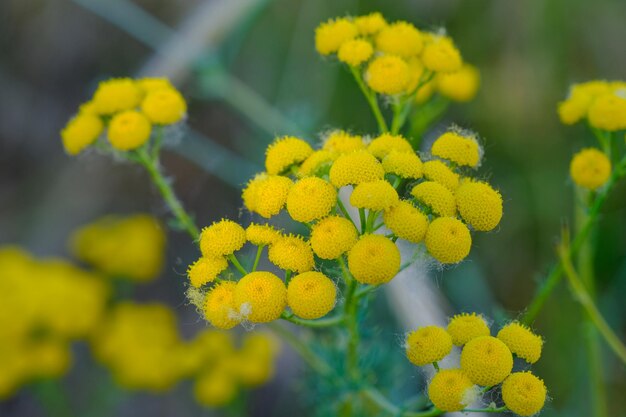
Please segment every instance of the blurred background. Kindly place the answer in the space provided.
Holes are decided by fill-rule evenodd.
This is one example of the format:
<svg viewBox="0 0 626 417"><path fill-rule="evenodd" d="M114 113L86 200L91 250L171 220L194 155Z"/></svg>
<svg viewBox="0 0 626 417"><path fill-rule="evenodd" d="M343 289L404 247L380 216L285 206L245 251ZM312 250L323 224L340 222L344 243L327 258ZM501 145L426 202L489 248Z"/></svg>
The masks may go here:
<svg viewBox="0 0 626 417"><path fill-rule="evenodd" d="M594 79L626 79L626 2L615 0L490 1L432 0L340 0L325 2L309 0L2 0L0 8L0 244L19 244L38 256L67 256L67 238L74 229L103 215L147 212L162 219L167 212L142 169L92 153L72 159L64 153L58 134L79 104L90 97L99 81L108 78L148 74L169 76L189 101L189 129L178 147L164 154L163 163L179 195L201 226L226 216L236 217L241 213L240 187L263 166L263 149L276 135L298 134L315 141L323 131L337 127L370 134L377 129L362 96L347 70L318 56L313 45L313 28L330 17L380 11L389 20L404 19L423 29L447 28L466 60L480 68L482 84L476 99L469 104L454 105L429 135L436 135L452 123L478 131L487 147L481 174L499 188L505 200L505 214L498 231L477 236L469 260L453 269L431 273L456 310L482 312L490 316L517 315L527 306L539 279L551 263L561 225L571 222L572 190L568 180L568 164L573 152L594 143L585 126L563 127L556 116L556 103L564 98L571 83ZM546 382L552 399L543 416L589 416L588 389L578 324L583 314L565 286L561 286L533 326L547 339L542 360L533 368ZM620 185L606 206L597 240L599 307L622 339L626 339L626 204L626 184ZM184 297L184 272L197 255L194 245L183 233L168 233L166 261L161 278L136 288L134 299L166 303L176 311L183 335L191 335L205 327ZM249 416L309 415L304 406L312 401L303 381L293 382L302 366L290 366L298 359L286 350L279 357L277 375L269 385L251 393ZM99 415L223 415L189 405L191 387L184 385L161 395L141 394L124 396ZM611 415L626 415L626 371L607 350L604 363ZM43 416L48 414L27 390L0 403L1 416ZM80 360L62 383L68 392L103 375L85 371ZM414 369L410 381L419 390ZM383 302L373 306L387 312Z"/></svg>

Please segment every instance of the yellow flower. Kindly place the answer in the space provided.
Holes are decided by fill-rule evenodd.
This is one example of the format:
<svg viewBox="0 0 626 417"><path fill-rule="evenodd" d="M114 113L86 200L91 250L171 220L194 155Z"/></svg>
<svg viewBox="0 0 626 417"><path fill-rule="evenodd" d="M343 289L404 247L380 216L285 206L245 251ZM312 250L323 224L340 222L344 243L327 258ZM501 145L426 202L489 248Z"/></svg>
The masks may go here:
<svg viewBox="0 0 626 417"><path fill-rule="evenodd" d="M62 141L66 152L70 155L75 155L79 153L84 149L95 142L103 131L103 124L100 118L97 116L85 113L81 113L71 119L61 132Z"/></svg>
<svg viewBox="0 0 626 417"><path fill-rule="evenodd" d="M451 38L444 36L433 36L430 41L424 47L421 57L423 63L426 68L435 72L445 72L447 73L461 70L462 62L461 54L454 44Z"/></svg>
<svg viewBox="0 0 626 417"><path fill-rule="evenodd" d="M340 153L348 153L359 150L364 149L365 145L361 136L349 134L348 132L341 130L334 130L327 135L323 142L322 150Z"/></svg>
<svg viewBox="0 0 626 417"><path fill-rule="evenodd" d="M363 35L374 35L387 26L387 23L381 13L377 12L374 12L367 15L359 16L355 18L354 22L357 27L360 34Z"/></svg>
<svg viewBox="0 0 626 417"><path fill-rule="evenodd" d="M545 403L547 392L544 382L530 372L514 372L502 383L502 398L507 408L516 414L523 416L531 416L537 414L543 407Z"/></svg>
<svg viewBox="0 0 626 417"><path fill-rule="evenodd" d="M336 290L334 282L320 272L310 271L295 276L289 283L287 291L287 298L288 304L295 315L304 319L316 319L324 316L334 308L336 300Z"/></svg>
<svg viewBox="0 0 626 417"><path fill-rule="evenodd" d="M237 310L238 306L234 299L237 283L229 281L224 281L213 287L207 294L204 307L204 313L207 320L215 327L219 329L227 330L236 326L240 321Z"/></svg>
<svg viewBox="0 0 626 417"><path fill-rule="evenodd" d="M376 45L377 49L387 54L397 55L401 57L408 57L417 55L422 51L423 45L422 35L416 27L407 22L399 21L385 27L379 32L376 38Z"/></svg>
<svg viewBox="0 0 626 417"><path fill-rule="evenodd" d="M295 221L307 223L328 215L337 203L337 190L327 181L317 177L309 177L300 180L293 185L289 192L286 205L289 214Z"/></svg>
<svg viewBox="0 0 626 417"><path fill-rule="evenodd" d="M222 407L232 402L235 398L237 394L237 386L235 378L231 373L219 368L218 369L203 372L194 382L194 396L197 402L208 407Z"/></svg>
<svg viewBox="0 0 626 417"><path fill-rule="evenodd" d="M437 326L426 326L409 333L406 342L406 354L410 362L418 366L422 366L440 361L450 353L452 348L452 341L450 336L444 329Z"/></svg>
<svg viewBox="0 0 626 417"><path fill-rule="evenodd" d="M251 223L246 229L246 239L256 246L264 246L269 245L273 243L281 237L281 233L272 226L268 224L259 224Z"/></svg>
<svg viewBox="0 0 626 417"><path fill-rule="evenodd" d="M175 88L167 88L165 89L159 89L148 93L141 103L142 112L147 116L150 121L156 124L168 125L176 123L183 119L187 110L187 105L182 95Z"/></svg>
<svg viewBox="0 0 626 417"><path fill-rule="evenodd" d="M349 252L348 257L348 264L350 272L357 281L365 284L378 285L391 281L399 271L401 259L399 250L393 242L385 237L380 235L373 235L370 234L362 236Z"/></svg>
<svg viewBox="0 0 626 417"><path fill-rule="evenodd" d="M249 211L257 213L265 218L269 218L279 213L286 204L288 193L293 183L288 177L273 175L268 175L263 173L257 175L254 179L249 182L242 193L242 197L244 204Z"/></svg>
<svg viewBox="0 0 626 417"><path fill-rule="evenodd" d="M448 369L439 371L435 374L428 387L428 397L437 409L448 412L459 411L471 404L478 395L476 388L469 378L459 369Z"/></svg>
<svg viewBox="0 0 626 417"><path fill-rule="evenodd" d="M330 182L337 188L348 185L355 185L364 182L370 182L384 178L384 170L380 162L372 155L365 151L357 151L351 153L342 155L338 157L331 167L329 174Z"/></svg>
<svg viewBox="0 0 626 417"><path fill-rule="evenodd" d="M203 256L208 257L217 257L230 255L242 248L246 241L246 234L244 229L238 224L231 220L223 219L203 229L200 238L200 246Z"/></svg>
<svg viewBox="0 0 626 417"><path fill-rule="evenodd" d="M480 85L480 74L477 68L468 64L465 64L457 71L449 73L437 73L435 80L437 91L443 96L453 101L460 102L467 102L472 100L475 96Z"/></svg>
<svg viewBox="0 0 626 417"><path fill-rule="evenodd" d="M286 136L276 140L267 148L266 153L265 167L268 174L273 175L280 174L287 170L291 165L299 163L303 161L313 153L313 150L309 144L303 140L292 136Z"/></svg>
<svg viewBox="0 0 626 417"><path fill-rule="evenodd" d="M461 354L461 367L473 383L483 386L491 386L496 385L503 381L511 372L513 365L513 358L510 350L503 342L496 338L491 336L482 336L470 340L464 347Z"/></svg>
<svg viewBox="0 0 626 417"><path fill-rule="evenodd" d="M157 90L174 88L169 79L161 77L147 77L136 80L136 84L146 93L149 93Z"/></svg>
<svg viewBox="0 0 626 417"><path fill-rule="evenodd" d="M423 175L423 165L419 157L413 152L404 152L393 150L387 154L382 161L382 165L386 173L393 174L406 179L420 179Z"/></svg>
<svg viewBox="0 0 626 417"><path fill-rule="evenodd" d="M455 191L459 184L459 175L453 171L444 162L437 160L431 160L423 164L423 172L426 179L436 182L446 187L451 191Z"/></svg>
<svg viewBox="0 0 626 417"><path fill-rule="evenodd" d="M482 336L489 336L490 332L489 328L483 317L474 313L469 314L464 313L453 316L447 326L447 332L451 335L453 343L458 346L462 346L473 339Z"/></svg>
<svg viewBox="0 0 626 417"><path fill-rule="evenodd" d="M291 235L283 236L278 239L269 247L268 256L270 261L281 269L288 270L300 273L313 269L314 265L314 259L313 252L308 242L299 236Z"/></svg>
<svg viewBox="0 0 626 417"><path fill-rule="evenodd" d="M322 55L328 55L337 52L342 44L358 35L358 30L356 25L346 18L339 18L337 19L331 19L326 22L320 24L315 31L315 46L317 51Z"/></svg>
<svg viewBox="0 0 626 417"><path fill-rule="evenodd" d="M453 264L462 261L469 253L472 241L470 233L467 227L460 221L454 218L448 217L439 217L430 223L425 239L426 248L431 256L443 264Z"/></svg>
<svg viewBox="0 0 626 417"><path fill-rule="evenodd" d="M342 62L354 67L357 67L368 60L373 54L373 48L370 42L362 39L351 39L342 44L338 51L338 59Z"/></svg>
<svg viewBox="0 0 626 417"><path fill-rule="evenodd" d="M137 84L131 78L120 78L116 79L111 79L100 83L93 97L93 103L99 114L108 115L119 112L136 108L139 104L143 95L141 90Z"/></svg>
<svg viewBox="0 0 626 417"><path fill-rule="evenodd" d="M489 231L494 229L499 223L502 217L503 208L502 198L499 192L495 190L488 184L471 180L467 180L462 183L456 191L456 200L459 213L465 222L473 227L476 231Z"/></svg>
<svg viewBox="0 0 626 417"><path fill-rule="evenodd" d="M305 160L302 163L296 172L297 176L301 178L304 177L318 175L322 172L327 172L333 161L337 158L338 154L334 152L322 149L315 151Z"/></svg>
<svg viewBox="0 0 626 417"><path fill-rule="evenodd" d="M152 128L150 122L142 113L133 110L129 110L116 114L112 119L108 128L108 139L113 148L124 151L133 150L143 145L149 140Z"/></svg>
<svg viewBox="0 0 626 417"><path fill-rule="evenodd" d="M586 148L574 155L570 165L570 175L575 184L579 186L590 190L594 190L604 185L608 180L611 174L612 167L609 158L602 152L594 148Z"/></svg>
<svg viewBox="0 0 626 417"><path fill-rule="evenodd" d="M590 106L595 98L610 91L608 83L604 81L589 81L589 82L573 85L566 100L558 104L558 111L559 117L562 123L569 125L573 124L586 117Z"/></svg>
<svg viewBox="0 0 626 417"><path fill-rule="evenodd" d="M358 237L358 233L351 221L345 218L338 216L330 216L321 220L312 227L310 239L310 243L313 250L317 256L323 259L336 259L352 248L357 241Z"/></svg>
<svg viewBox="0 0 626 417"><path fill-rule="evenodd" d="M187 272L191 285L198 288L207 283L214 281L217 276L228 267L228 263L225 258L212 258L202 257L189 266Z"/></svg>
<svg viewBox="0 0 626 417"><path fill-rule="evenodd" d="M241 279L236 285L234 296L235 300L235 305L239 307L241 314L253 323L263 323L272 321L279 318L286 306L287 292L286 288L282 280L272 273L263 271L256 271L248 274Z"/></svg>
<svg viewBox="0 0 626 417"><path fill-rule="evenodd" d="M588 115L589 124L598 129L609 131L616 131L626 129L626 89L619 92L607 93L597 97L592 103L589 108Z"/></svg>
<svg viewBox="0 0 626 417"><path fill-rule="evenodd" d="M497 338L504 342L514 354L532 364L538 361L541 355L543 341L541 337L535 334L526 326L517 322L512 322L501 329L498 333Z"/></svg>
<svg viewBox="0 0 626 417"><path fill-rule="evenodd" d="M416 200L430 208L435 215L442 216L453 217L456 213L456 201L451 191L439 183L430 181L426 181L415 186L411 191Z"/></svg>
<svg viewBox="0 0 626 417"><path fill-rule="evenodd" d="M474 168L478 166L482 155L482 151L476 139L472 136L466 136L456 132L447 132L442 135L433 143L431 151L432 155L452 162L460 166L468 166Z"/></svg>
<svg viewBox="0 0 626 417"><path fill-rule="evenodd" d="M387 133L383 133L372 141L367 148L368 151L377 158L382 160L393 150L401 152L409 152L413 153L413 149L410 143L400 135L394 135Z"/></svg>
<svg viewBox="0 0 626 417"><path fill-rule="evenodd" d="M371 182L365 182L361 183L355 187L350 197L350 202L353 207L359 208L363 208L376 211L386 210L397 203L399 200L398 194L394 187L385 180L379 180Z"/></svg>
<svg viewBox="0 0 626 417"><path fill-rule="evenodd" d="M428 218L408 201L402 200L399 203L386 210L383 215L383 219L386 226L398 237L414 243L418 243L424 240L428 226Z"/></svg>
<svg viewBox="0 0 626 417"><path fill-rule="evenodd" d="M392 55L385 55L375 58L369 65L365 75L365 79L370 88L376 92L382 94L394 95L402 93L406 91L410 81L410 72L408 64L402 58Z"/></svg>

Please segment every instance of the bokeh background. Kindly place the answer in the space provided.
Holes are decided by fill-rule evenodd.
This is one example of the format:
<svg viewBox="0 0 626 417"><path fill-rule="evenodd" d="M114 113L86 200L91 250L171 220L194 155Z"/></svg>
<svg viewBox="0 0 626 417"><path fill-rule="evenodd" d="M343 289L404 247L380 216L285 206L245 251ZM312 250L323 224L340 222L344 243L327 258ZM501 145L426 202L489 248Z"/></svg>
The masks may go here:
<svg viewBox="0 0 626 417"><path fill-rule="evenodd" d="M264 147L277 135L295 133L314 141L323 131L336 126L365 134L376 130L365 101L347 72L338 64L320 59L313 47L313 31L319 22L338 15L380 11L390 20L405 19L423 28L445 27L457 43L466 60L481 69L482 86L476 99L469 104L454 105L429 135L434 135L453 123L476 130L485 140L487 157L481 173L500 189L505 199L505 215L498 231L478 236L469 260L454 269L431 273L456 310L484 312L490 316L520 314L531 298L537 281L550 265L561 226L571 221L572 192L567 173L571 153L594 142L584 126L566 127L559 124L555 109L571 83L597 78L626 79L626 2L619 0L529 0L524 2L509 0L339 0L328 2L309 0L3 0L0 4L0 242L21 244L39 256L67 255L66 239L73 229L104 214L148 212L162 218L167 212L143 170L94 154L73 158L65 156L58 133L79 104L89 98L100 79L150 74L169 75L189 100L189 130L178 147L164 155L163 165L174 179L176 191L202 226L226 216L240 216L239 187L262 166ZM588 392L580 330L581 310L562 285L533 326L547 338L543 359L534 368L545 380L552 398L543 416L589 416ZM620 185L605 208L596 242L599 305L613 328L626 339L626 197L626 184ZM176 309L184 332L192 334L204 325L184 298L184 270L197 254L193 244L183 233L168 234L168 260L162 278L137 290L136 299L162 301ZM273 383L252 394L250 416L308 415L303 405L311 402L301 384L293 381L299 374L295 356L286 351L281 356L278 374ZM164 395L126 395L101 415L221 415L191 407L188 385ZM626 371L606 349L604 362L611 415L626 414ZM40 416L47 415L27 391L0 405L0 416ZM82 369L80 361L63 384L69 392L102 376Z"/></svg>

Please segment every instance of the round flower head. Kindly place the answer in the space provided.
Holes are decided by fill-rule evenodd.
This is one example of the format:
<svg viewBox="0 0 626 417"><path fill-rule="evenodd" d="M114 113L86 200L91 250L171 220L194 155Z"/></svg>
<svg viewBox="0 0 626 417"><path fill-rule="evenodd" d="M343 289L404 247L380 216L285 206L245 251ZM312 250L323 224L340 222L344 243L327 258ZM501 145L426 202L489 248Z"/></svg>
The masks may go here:
<svg viewBox="0 0 626 417"><path fill-rule="evenodd" d="M381 13L377 12L374 12L367 15L359 16L355 18L354 22L358 30L361 35L374 35L387 26L387 23Z"/></svg>
<svg viewBox="0 0 626 417"><path fill-rule="evenodd" d="M475 168L479 165L481 156L481 150L479 145L474 137L462 135L456 132L447 132L442 135L433 143L431 151L432 155L452 162L460 166L467 166Z"/></svg>
<svg viewBox="0 0 626 417"><path fill-rule="evenodd" d="M186 102L180 93L175 88L167 88L165 89L159 89L148 93L141 103L142 112L147 116L150 121L156 124L168 125L176 123L183 119L187 110Z"/></svg>
<svg viewBox="0 0 626 417"><path fill-rule="evenodd" d="M81 114L86 114L98 116L99 114L93 100L90 100L84 103L83 103L79 106L79 110L78 113Z"/></svg>
<svg viewBox="0 0 626 417"><path fill-rule="evenodd" d="M320 24L315 31L315 46L317 51L322 55L328 55L337 52L343 43L357 36L358 32L357 26L348 19L346 18L340 18L338 19L332 19Z"/></svg>
<svg viewBox="0 0 626 417"><path fill-rule="evenodd" d="M460 70L449 73L437 73L435 80L436 88L441 95L453 101L460 102L467 102L472 100L475 96L478 90L480 83L480 74L477 68L468 64L463 64Z"/></svg>
<svg viewBox="0 0 626 417"><path fill-rule="evenodd" d="M287 199L286 207L289 214L295 221L307 223L328 215L337 203L337 190L327 181L317 177L309 177L300 180L293 185L290 190Z"/></svg>
<svg viewBox="0 0 626 417"><path fill-rule="evenodd" d="M598 97L594 100L589 108L588 115L588 120L591 126L601 130L612 131L616 131L626 129L626 91L622 91L620 95L618 92L604 94Z"/></svg>
<svg viewBox="0 0 626 417"><path fill-rule="evenodd" d="M406 355L410 362L418 366L422 366L440 361L450 353L452 348L452 341L450 336L444 329L437 326L426 326L409 333L406 342Z"/></svg>
<svg viewBox="0 0 626 417"><path fill-rule="evenodd" d="M266 224L259 224L251 223L246 229L246 239L253 244L257 246L266 246L271 244L281 237L281 233L274 228L270 225Z"/></svg>
<svg viewBox="0 0 626 417"><path fill-rule="evenodd" d="M358 237L358 233L351 220L338 216L330 216L321 220L312 227L310 239L310 243L313 250L317 256L323 259L336 259L352 248L357 241Z"/></svg>
<svg viewBox="0 0 626 417"><path fill-rule="evenodd" d="M469 314L464 313L453 316L447 326L447 332L451 335L453 343L458 346L462 346L473 339L482 336L489 336L490 332L489 328L483 317L474 313Z"/></svg>
<svg viewBox="0 0 626 417"><path fill-rule="evenodd" d="M243 191L242 196L244 204L249 211L255 212L266 218L269 218L279 213L286 204L288 193L293 183L288 177L273 175L260 174L251 180Z"/></svg>
<svg viewBox="0 0 626 417"><path fill-rule="evenodd" d="M494 229L499 223L502 217L503 209L502 204L502 198L499 192L493 189L490 185L486 183L468 180L463 182L456 191L456 200L459 213L465 222L473 227L476 231L489 231Z"/></svg>
<svg viewBox="0 0 626 417"><path fill-rule="evenodd" d="M459 369L448 369L439 371L435 374L428 387L428 397L437 409L448 412L459 411L469 405L478 394L476 388L469 378Z"/></svg>
<svg viewBox="0 0 626 417"><path fill-rule="evenodd" d="M368 151L377 158L382 160L393 150L401 152L413 152L413 149L410 143L400 135L394 135L387 133L383 133L372 141L367 148Z"/></svg>
<svg viewBox="0 0 626 417"><path fill-rule="evenodd" d="M136 82L140 89L144 91L145 93L149 93L157 90L166 89L171 89L175 87L170 83L169 79L161 77L146 77L136 80Z"/></svg>
<svg viewBox="0 0 626 417"><path fill-rule="evenodd" d="M350 272L357 281L361 283L375 285L383 284L389 282L399 272L401 259L400 252L394 243L385 237L380 235L373 235L369 234L362 236L352 248L348 255L348 264Z"/></svg>
<svg viewBox="0 0 626 417"><path fill-rule="evenodd" d="M501 329L498 333L497 338L504 342L511 351L514 354L532 364L538 361L541 355L543 341L541 337L535 334L526 326L517 322L512 322Z"/></svg>
<svg viewBox="0 0 626 417"><path fill-rule="evenodd" d="M426 248L431 256L443 264L453 264L462 261L469 253L472 241L470 233L467 227L462 222L455 218L449 217L439 217L431 222L428 228L425 239Z"/></svg>
<svg viewBox="0 0 626 417"><path fill-rule="evenodd" d="M79 153L84 149L95 142L102 132L104 127L101 119L97 116L89 114L79 114L71 119L61 132L62 141L66 152L70 155L75 155Z"/></svg>
<svg viewBox="0 0 626 417"><path fill-rule="evenodd" d="M322 149L315 151L305 160L302 163L296 172L297 176L301 178L305 177L318 175L322 172L327 172L331 165L338 155L334 152Z"/></svg>
<svg viewBox="0 0 626 417"><path fill-rule="evenodd" d="M202 257L189 266L187 272L191 285L198 288L207 283L214 281L217 276L228 267L228 263L225 258L220 257L218 258L212 258Z"/></svg>
<svg viewBox="0 0 626 417"><path fill-rule="evenodd" d="M322 150L339 153L348 153L359 150L364 149L365 145L361 136L350 134L342 130L336 130L329 133L324 140Z"/></svg>
<svg viewBox="0 0 626 417"><path fill-rule="evenodd" d="M358 151L342 155L338 157L331 167L329 174L330 182L337 188L348 185L355 185L364 182L370 182L384 178L384 170L380 162L372 155L365 151Z"/></svg>
<svg viewBox="0 0 626 417"><path fill-rule="evenodd" d="M336 290L334 282L320 272L308 271L293 277L288 286L287 293L287 299L288 305L295 315L304 319L316 319L324 316L334 308L336 300Z"/></svg>
<svg viewBox="0 0 626 417"><path fill-rule="evenodd" d="M148 119L141 113L133 110L129 110L117 114L113 117L108 127L108 139L113 148L124 151L135 149L143 145L149 140L151 132L151 125Z"/></svg>
<svg viewBox="0 0 626 417"><path fill-rule="evenodd" d="M350 197L350 203L357 208L363 208L376 211L386 210L397 203L399 199L397 192L394 187L385 180L378 180L371 182L365 182L360 184L355 187Z"/></svg>
<svg viewBox="0 0 626 417"><path fill-rule="evenodd" d="M256 271L248 274L241 279L236 285L234 296L235 301L235 305L239 307L240 312L250 321L256 323L264 323L272 321L279 318L286 306L287 292L286 288L282 280L272 273L263 271Z"/></svg>
<svg viewBox="0 0 626 417"><path fill-rule="evenodd" d="M382 94L394 95L402 93L406 91L410 81L410 72L408 64L402 58L392 55L385 55L375 58L369 65L365 75L365 79L370 88L376 92Z"/></svg>
<svg viewBox="0 0 626 417"><path fill-rule="evenodd" d="M226 330L235 327L239 322L236 310L237 306L234 300L234 295L236 286L236 282L225 281L212 288L207 294L204 307L204 313L207 321L217 328Z"/></svg>
<svg viewBox="0 0 626 417"><path fill-rule="evenodd" d="M203 256L211 258L230 255L242 248L246 241L246 234L244 229L238 224L231 220L223 219L203 229L200 236L200 246Z"/></svg>
<svg viewBox="0 0 626 417"><path fill-rule="evenodd" d="M544 382L530 372L514 372L502 383L502 398L507 408L516 414L522 416L531 416L537 414L543 407L545 403L547 392Z"/></svg>
<svg viewBox="0 0 626 417"><path fill-rule="evenodd" d="M417 55L422 51L423 45L423 39L422 35L416 27L409 23L401 21L387 26L380 31L376 38L376 45L377 49L387 54L396 55L403 57L408 57Z"/></svg>
<svg viewBox="0 0 626 417"><path fill-rule="evenodd" d="M434 36L424 47L421 57L425 67L432 71L439 72L452 72L460 70L463 62L459 51L454 44L451 38L444 36Z"/></svg>
<svg viewBox="0 0 626 417"><path fill-rule="evenodd" d="M136 83L131 78L119 78L101 82L96 91L93 98L93 103L99 114L110 115L114 113L132 109L138 106L142 97L142 91Z"/></svg>
<svg viewBox="0 0 626 417"><path fill-rule="evenodd" d="M570 164L570 175L575 184L579 186L590 190L594 190L604 185L608 180L611 174L611 163L608 157L602 152L594 148L586 148L575 154Z"/></svg>
<svg viewBox="0 0 626 417"><path fill-rule="evenodd" d="M461 367L473 383L483 386L492 386L500 383L510 374L513 366L513 358L510 350L503 342L496 338L491 336L482 336L470 340L464 347L461 354Z"/></svg>
<svg viewBox="0 0 626 417"><path fill-rule="evenodd" d="M392 150L382 161L382 165L386 173L393 174L405 179L418 179L422 177L423 173L423 165L419 157L413 152L403 152Z"/></svg>
<svg viewBox="0 0 626 417"><path fill-rule="evenodd" d="M558 105L558 112L561 122L568 125L573 124L586 117L590 106L594 99L600 95L610 92L608 83L604 81L591 81L586 83L576 84L571 87L567 99Z"/></svg>
<svg viewBox="0 0 626 417"><path fill-rule="evenodd" d="M288 270L300 273L313 269L314 265L314 259L313 252L308 242L304 241L301 237L292 235L282 236L278 239L269 247L268 256L271 262L283 270Z"/></svg>
<svg viewBox="0 0 626 417"><path fill-rule="evenodd" d="M342 44L338 51L338 59L342 62L354 67L356 67L367 61L373 54L373 48L370 42L362 39L351 39Z"/></svg>
<svg viewBox="0 0 626 417"><path fill-rule="evenodd" d="M453 217L456 213L456 201L451 191L439 183L431 181L426 181L415 186L411 191L416 200L429 207L435 215L442 216Z"/></svg>
<svg viewBox="0 0 626 417"><path fill-rule="evenodd" d="M266 153L265 167L268 174L273 175L280 174L286 170L292 165L303 161L314 152L309 144L303 140L295 137L287 136L278 139L268 146Z"/></svg>
<svg viewBox="0 0 626 417"><path fill-rule="evenodd" d="M446 187L451 191L455 191L459 184L460 179L458 175L443 162L438 160L431 160L423 164L423 172L426 179L436 182Z"/></svg>
<svg viewBox="0 0 626 417"><path fill-rule="evenodd" d="M399 203L386 210L383 215L383 219L386 226L398 237L414 243L418 243L424 240L428 226L428 218L408 201L402 200Z"/></svg>
<svg viewBox="0 0 626 417"><path fill-rule="evenodd" d="M193 389L194 397L199 404L212 408L223 407L227 405L233 401L237 395L237 382L232 374L224 369L217 369L203 372L195 379Z"/></svg>

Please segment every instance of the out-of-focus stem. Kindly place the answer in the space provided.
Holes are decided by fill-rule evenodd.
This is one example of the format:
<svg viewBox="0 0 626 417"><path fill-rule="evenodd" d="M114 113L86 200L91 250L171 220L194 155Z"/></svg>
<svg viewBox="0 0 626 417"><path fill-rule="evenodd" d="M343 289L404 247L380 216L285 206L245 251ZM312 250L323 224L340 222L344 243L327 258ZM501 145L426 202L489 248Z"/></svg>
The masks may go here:
<svg viewBox="0 0 626 417"><path fill-rule="evenodd" d="M344 322L346 317L342 314L338 314L333 317L326 318L313 320L307 320L283 313L283 315L281 315L281 319L306 327L317 328L331 327Z"/></svg>
<svg viewBox="0 0 626 417"><path fill-rule="evenodd" d="M369 104L372 111L374 115L378 125L380 133L385 133L389 131L389 129L380 109L376 96L365 84L360 73L359 72L358 68L350 66L350 69L357 83L364 95Z"/></svg>

